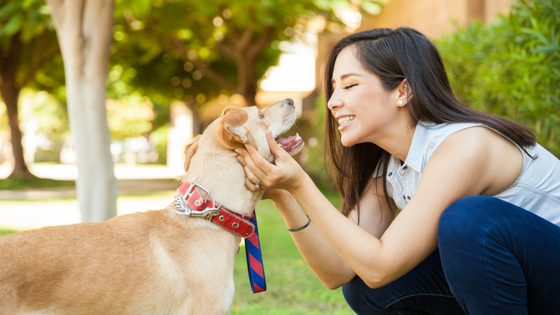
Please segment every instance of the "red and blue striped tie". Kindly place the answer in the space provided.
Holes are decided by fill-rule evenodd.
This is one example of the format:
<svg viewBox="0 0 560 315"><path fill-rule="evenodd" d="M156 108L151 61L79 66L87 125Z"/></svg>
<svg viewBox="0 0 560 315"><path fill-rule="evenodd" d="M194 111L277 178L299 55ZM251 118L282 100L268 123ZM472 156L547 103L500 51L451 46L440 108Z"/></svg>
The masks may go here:
<svg viewBox="0 0 560 315"><path fill-rule="evenodd" d="M257 293L266 291L266 283L263 262L259 239L257 223L256 217L256 213L254 210L251 218L249 221L255 226L254 232L251 236L245 239L245 246L247 259L249 279L253 293Z"/></svg>

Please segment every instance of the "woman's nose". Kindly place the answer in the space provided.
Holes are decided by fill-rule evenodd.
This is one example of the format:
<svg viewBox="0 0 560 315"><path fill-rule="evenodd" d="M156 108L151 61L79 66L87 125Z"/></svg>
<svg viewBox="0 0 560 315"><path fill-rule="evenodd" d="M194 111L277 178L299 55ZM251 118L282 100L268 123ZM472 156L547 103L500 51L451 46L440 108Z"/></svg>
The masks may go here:
<svg viewBox="0 0 560 315"><path fill-rule="evenodd" d="M343 105L343 101L338 97L334 94L333 94L327 103L327 106L331 111L342 106Z"/></svg>

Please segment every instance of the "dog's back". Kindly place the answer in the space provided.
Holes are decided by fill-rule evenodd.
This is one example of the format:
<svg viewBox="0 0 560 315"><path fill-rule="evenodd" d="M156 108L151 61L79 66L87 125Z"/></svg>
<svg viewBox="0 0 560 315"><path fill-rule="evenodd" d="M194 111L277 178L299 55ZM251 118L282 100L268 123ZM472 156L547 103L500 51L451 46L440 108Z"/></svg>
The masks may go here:
<svg viewBox="0 0 560 315"><path fill-rule="evenodd" d="M104 223L61 226L51 227L0 237L0 315L29 314L173 314L200 313L200 307L221 307L213 303L214 297L205 293L213 291L217 294L226 294L232 289L223 287L223 279L232 279L233 265L216 270L212 265L212 261L229 261L236 253L231 249L237 246L235 237L228 232L214 227L200 219L184 221L177 221L171 208L163 210L138 213L117 217ZM187 304L184 296L196 297L201 301L200 305ZM216 249L210 252L199 250L208 247ZM230 305L222 305L225 314ZM200 273L205 274L204 281L200 281ZM208 310L211 314L217 310ZM209 298L213 301L205 303Z"/></svg>

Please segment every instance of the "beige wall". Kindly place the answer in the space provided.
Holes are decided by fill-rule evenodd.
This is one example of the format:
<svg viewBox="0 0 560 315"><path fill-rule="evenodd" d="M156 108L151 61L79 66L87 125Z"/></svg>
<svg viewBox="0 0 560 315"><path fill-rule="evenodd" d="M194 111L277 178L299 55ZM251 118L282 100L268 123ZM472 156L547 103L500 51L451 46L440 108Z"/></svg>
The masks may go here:
<svg viewBox="0 0 560 315"><path fill-rule="evenodd" d="M494 19L498 13L507 13L513 0L389 0L383 8L380 14L373 16L364 17L360 30L389 27L394 28L402 26L407 26L417 29L429 37L433 38L443 34L451 33L458 26L466 26L475 19L488 22Z"/></svg>
<svg viewBox="0 0 560 315"><path fill-rule="evenodd" d="M509 12L509 8L514 2L514 0L486 0L484 3L485 8L484 9L484 17L485 17L484 21L487 22L494 20L498 14L506 14Z"/></svg>

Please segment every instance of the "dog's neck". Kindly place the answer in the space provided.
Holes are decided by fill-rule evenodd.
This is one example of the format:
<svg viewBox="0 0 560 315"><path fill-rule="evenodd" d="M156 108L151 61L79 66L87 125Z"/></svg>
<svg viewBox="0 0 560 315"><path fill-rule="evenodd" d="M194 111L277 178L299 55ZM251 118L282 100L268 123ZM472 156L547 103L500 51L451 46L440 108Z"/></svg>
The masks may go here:
<svg viewBox="0 0 560 315"><path fill-rule="evenodd" d="M205 132L199 141L208 141L217 142L210 145L200 146L197 152L192 158L189 169L185 175L181 177L182 182L196 183L201 185L210 191L210 196L217 202L223 205L227 208L237 213L250 216L256 205L262 197L263 191L255 193L248 190L245 186L245 180L246 176L243 168L236 159L237 153L221 146L216 138L211 136L211 132Z"/></svg>

